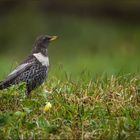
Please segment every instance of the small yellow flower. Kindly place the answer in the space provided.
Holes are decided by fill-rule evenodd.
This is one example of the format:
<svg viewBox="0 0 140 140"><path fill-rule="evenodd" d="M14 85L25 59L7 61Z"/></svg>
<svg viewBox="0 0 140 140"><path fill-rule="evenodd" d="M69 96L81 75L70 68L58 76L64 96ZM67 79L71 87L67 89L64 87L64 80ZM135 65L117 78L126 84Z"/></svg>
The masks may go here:
<svg viewBox="0 0 140 140"><path fill-rule="evenodd" d="M48 112L52 107L51 103L50 102L46 102L46 104L44 108L44 112Z"/></svg>

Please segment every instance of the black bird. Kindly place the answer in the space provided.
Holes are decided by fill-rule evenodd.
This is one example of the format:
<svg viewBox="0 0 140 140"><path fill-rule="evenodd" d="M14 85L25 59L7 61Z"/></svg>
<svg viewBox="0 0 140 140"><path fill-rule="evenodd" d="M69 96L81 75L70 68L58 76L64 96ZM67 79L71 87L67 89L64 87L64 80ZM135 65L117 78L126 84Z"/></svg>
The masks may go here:
<svg viewBox="0 0 140 140"><path fill-rule="evenodd" d="M51 41L56 39L57 37L58 36L54 36L42 35L37 38L34 44L34 47L30 55L13 71L4 79L6 80L1 81L0 84L0 90L4 89L12 85L13 85L17 84L21 82L25 82L26 84L26 94L28 94L34 89L43 83L47 77L48 73L49 62L48 53L48 46Z"/></svg>

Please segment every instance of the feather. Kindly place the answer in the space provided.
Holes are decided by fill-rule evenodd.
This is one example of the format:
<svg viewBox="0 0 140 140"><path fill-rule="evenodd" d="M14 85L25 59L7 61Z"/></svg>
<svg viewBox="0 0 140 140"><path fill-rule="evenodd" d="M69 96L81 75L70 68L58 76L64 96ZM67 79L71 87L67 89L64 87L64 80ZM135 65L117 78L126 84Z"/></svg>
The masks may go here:
<svg viewBox="0 0 140 140"><path fill-rule="evenodd" d="M11 85L12 83L13 85L13 82L20 74L28 69L32 66L33 62L31 63L27 63L19 65L16 69L7 76L5 80L0 83L0 89L3 89Z"/></svg>

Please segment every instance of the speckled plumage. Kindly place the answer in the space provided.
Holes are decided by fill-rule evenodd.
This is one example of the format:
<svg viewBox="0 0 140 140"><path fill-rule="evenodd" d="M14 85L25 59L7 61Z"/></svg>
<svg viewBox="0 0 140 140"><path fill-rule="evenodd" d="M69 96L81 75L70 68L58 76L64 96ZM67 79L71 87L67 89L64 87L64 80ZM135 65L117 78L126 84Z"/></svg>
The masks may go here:
<svg viewBox="0 0 140 140"><path fill-rule="evenodd" d="M14 84L21 82L21 81L26 83L27 89L27 91L25 92L29 93L35 88L42 84L47 77L48 69L49 68L45 66L41 66L43 65L39 62L34 62L29 69L28 69L22 73L14 80Z"/></svg>
<svg viewBox="0 0 140 140"><path fill-rule="evenodd" d="M51 40L54 37L48 36L41 36L36 40L34 49L33 49L31 54L12 72L1 82L0 83L0 89L4 89L12 85L13 85L17 84L21 82L25 82L26 84L26 93L29 94L32 90L40 85L44 82L47 77L48 73L49 60L48 59L48 45Z"/></svg>

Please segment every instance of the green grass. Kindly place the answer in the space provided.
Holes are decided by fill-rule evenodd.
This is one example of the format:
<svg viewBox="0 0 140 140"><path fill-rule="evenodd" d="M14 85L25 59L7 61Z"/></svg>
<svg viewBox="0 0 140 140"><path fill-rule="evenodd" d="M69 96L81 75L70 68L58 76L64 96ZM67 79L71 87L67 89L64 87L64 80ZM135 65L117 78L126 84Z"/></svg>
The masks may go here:
<svg viewBox="0 0 140 140"><path fill-rule="evenodd" d="M0 91L0 139L84 139L111 139L115 140L124 139L140 139L140 62L139 64L140 56L140 26L137 24L133 24L110 20L90 18L48 13L46 14L36 10L35 8L29 6L25 8L19 7L3 16L0 23L1 28L0 37L0 45L2 46L0 49L0 79L2 79L22 60L27 56L32 47L33 42L36 36L42 34L58 35L59 39L55 42L51 44L49 48L50 64L49 78L43 87L40 88L33 91L31 95L27 97L24 93L25 88L23 84L6 90ZM45 113L42 111L47 101L53 105L49 112ZM42 88L49 90L52 93L45 93Z"/></svg>
<svg viewBox="0 0 140 140"><path fill-rule="evenodd" d="M87 73L84 73L81 77L76 80L71 78L70 76L66 74L64 80L62 80L56 77L51 77L42 88L39 88L35 90L27 97L24 93L25 86L22 84L18 86L14 86L7 90L0 91L0 139L68 139L112 139L116 140L123 139L140 139L140 79L139 75L135 74L128 74L115 76L99 75L94 78L90 80ZM53 105L49 112L44 113L43 110L46 102L49 102ZM43 90L43 88L50 91L46 94Z"/></svg>

